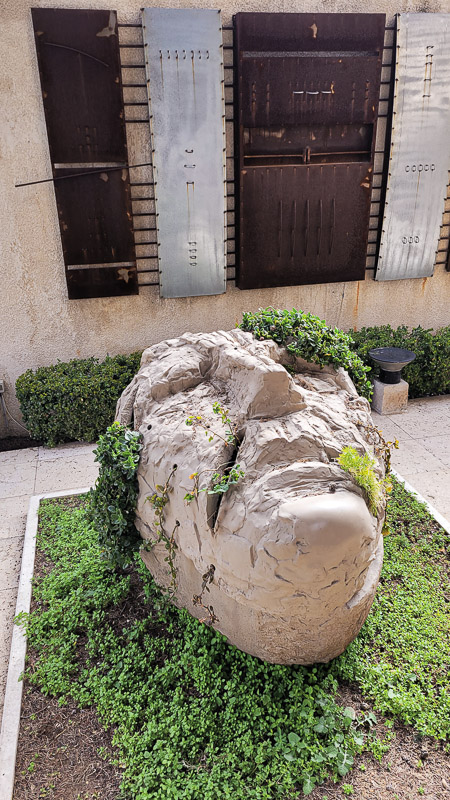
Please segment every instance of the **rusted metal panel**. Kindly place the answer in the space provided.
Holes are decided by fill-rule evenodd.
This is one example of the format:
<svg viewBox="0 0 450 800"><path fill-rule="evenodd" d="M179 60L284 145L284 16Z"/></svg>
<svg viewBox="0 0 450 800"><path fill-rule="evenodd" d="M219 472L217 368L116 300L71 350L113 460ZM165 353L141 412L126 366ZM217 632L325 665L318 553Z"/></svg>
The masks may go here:
<svg viewBox="0 0 450 800"><path fill-rule="evenodd" d="M235 16L235 59L237 64L240 218L238 287L245 288L364 279L369 220L374 148L385 18L378 14L244 14Z"/></svg>
<svg viewBox="0 0 450 800"><path fill-rule="evenodd" d="M180 9L144 8L143 13L143 31L149 92L157 217L161 297L178 297L219 294L226 291L226 263L225 220L226 198L225 143L225 118L222 46L220 12L212 9Z"/></svg>
<svg viewBox="0 0 450 800"><path fill-rule="evenodd" d="M290 167L284 166L243 170L242 194L248 219L252 221L244 233L241 248L241 263L254 267L241 275L241 288L260 288L272 286L321 283L325 281L358 280L365 277L360 265L365 265L366 239L361 236L361 216L369 214L370 198L364 185L368 180L366 163ZM344 187L351 187L357 196L349 196ZM353 213L355 206L360 212L359 216Z"/></svg>
<svg viewBox="0 0 450 800"><path fill-rule="evenodd" d="M450 165L450 118L449 97L450 75L450 14L405 13L397 16L396 74L390 162L376 280L391 280L428 277L433 274Z"/></svg>
<svg viewBox="0 0 450 800"><path fill-rule="evenodd" d="M127 157L116 12L60 9L32 9L32 13L50 151L69 296L73 298L133 294L138 292Z"/></svg>

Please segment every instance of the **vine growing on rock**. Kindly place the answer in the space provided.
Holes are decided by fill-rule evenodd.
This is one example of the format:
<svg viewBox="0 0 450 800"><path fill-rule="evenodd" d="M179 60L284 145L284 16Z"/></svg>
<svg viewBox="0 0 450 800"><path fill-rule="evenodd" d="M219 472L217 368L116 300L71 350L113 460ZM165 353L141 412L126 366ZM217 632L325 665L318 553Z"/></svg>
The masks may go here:
<svg viewBox="0 0 450 800"><path fill-rule="evenodd" d="M212 469L193 472L190 477L194 482L192 491L186 493L184 499L188 505L202 492L210 494L225 494L231 486L236 484L246 475L238 463L233 464L231 460L219 466L225 469L221 473ZM216 437L220 439L228 446L232 446L237 449L241 441L238 432L229 415L229 411L217 401L213 405L213 412L220 417L225 430L223 435L212 431L208 423L204 421L202 415L192 415L186 419L186 425L200 428L204 430L209 442L213 441ZM199 484L200 475L212 471L211 484L200 489Z"/></svg>
<svg viewBox="0 0 450 800"><path fill-rule="evenodd" d="M89 508L90 518L97 531L99 544L106 559L115 567L123 568L133 560L133 556L141 544L141 539L134 523L138 491L137 470L142 446L139 433L131 430L118 422L114 422L99 439L95 452L95 459L100 465L99 474L94 487L90 492L90 503Z"/></svg>
<svg viewBox="0 0 450 800"><path fill-rule="evenodd" d="M218 619L214 612L214 609L212 605L205 605L203 601L204 591L211 592L208 585L213 582L215 570L215 566L211 564L206 572L202 576L202 583L200 595L193 595L193 604L202 608L207 612L207 616L199 620L199 621L208 625L212 625L213 623L218 621Z"/></svg>
<svg viewBox="0 0 450 800"><path fill-rule="evenodd" d="M156 539L147 541L145 547L149 550L156 544L160 542L164 544L167 554L164 560L168 565L170 573L170 583L168 589L169 595L174 596L177 588L177 575L174 560L177 547L175 540L175 534L180 524L177 519L170 534L165 530L165 508L169 501L169 493L174 490L170 483L177 469L177 465L174 465L164 485L156 484L156 491L146 499L151 503L154 510L156 520L154 524L156 535Z"/></svg>
<svg viewBox="0 0 450 800"><path fill-rule="evenodd" d="M320 318L310 313L294 309L290 311L268 307L255 313L246 312L239 327L243 330L250 332L258 339L271 339L285 347L289 353L321 366L328 365L345 368L352 379L359 394L370 400L372 393L372 385L367 376L370 370L352 348L354 344L351 337L338 328L331 328Z"/></svg>

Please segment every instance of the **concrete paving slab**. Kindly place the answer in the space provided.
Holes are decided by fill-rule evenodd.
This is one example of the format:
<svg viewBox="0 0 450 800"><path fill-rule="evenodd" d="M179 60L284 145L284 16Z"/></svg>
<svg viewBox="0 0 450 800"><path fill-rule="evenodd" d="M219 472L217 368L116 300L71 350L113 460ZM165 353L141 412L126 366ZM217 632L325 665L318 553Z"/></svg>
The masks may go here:
<svg viewBox="0 0 450 800"><path fill-rule="evenodd" d="M450 433L438 436L428 437L421 439L414 440L419 443L427 450L446 467L450 468Z"/></svg>
<svg viewBox="0 0 450 800"><path fill-rule="evenodd" d="M406 433L412 438L425 438L429 436L436 436L450 432L450 398L445 395L437 397L422 398L415 400L409 401L406 411L396 415L394 419L396 424Z"/></svg>
<svg viewBox="0 0 450 800"><path fill-rule="evenodd" d="M15 497L26 495L31 496L34 492L34 486L36 475L37 462L32 456L30 462L20 463L8 462L0 463L0 499Z"/></svg>
<svg viewBox="0 0 450 800"><path fill-rule="evenodd" d="M87 486L91 486L94 484L98 474L98 465L94 463L92 454L87 454L76 459L66 460L59 459L44 461L40 462L35 484L35 492L37 494L62 490L69 486L74 488Z"/></svg>
<svg viewBox="0 0 450 800"><path fill-rule="evenodd" d="M23 535L25 528L26 518L29 502L29 495L25 495L17 497L0 499L0 540Z"/></svg>
<svg viewBox="0 0 450 800"><path fill-rule="evenodd" d="M11 464L9 463L17 464L30 463L38 458L39 447L33 448L26 448L15 450L0 452L0 466L3 464Z"/></svg>
<svg viewBox="0 0 450 800"><path fill-rule="evenodd" d="M72 460L77 458L80 456L91 456L92 461L94 460L93 451L97 446L94 442L93 444L85 443L71 442L65 444L59 445L55 448L51 448L43 446L39 447L38 454L39 462L61 460L59 459Z"/></svg>
<svg viewBox="0 0 450 800"><path fill-rule="evenodd" d="M23 536L16 536L12 538L0 540L0 592L5 590L14 589L18 586L23 544Z"/></svg>
<svg viewBox="0 0 450 800"><path fill-rule="evenodd" d="M436 471L408 473L401 473L403 477L433 505L446 519L450 520L450 469L446 470L441 469Z"/></svg>
<svg viewBox="0 0 450 800"><path fill-rule="evenodd" d="M410 435L403 430L396 422L396 418L400 415L395 415L395 417L381 415L374 411L372 411L372 417L375 427L381 431L386 440L395 441L395 439L411 439Z"/></svg>
<svg viewBox="0 0 450 800"><path fill-rule="evenodd" d="M444 431L448 430L450 423L450 418L443 414L429 414L426 410L420 411L415 410L406 416L402 414L398 415L398 424L400 428L412 438L422 438L438 436Z"/></svg>
<svg viewBox="0 0 450 800"><path fill-rule="evenodd" d="M437 471L443 468L442 462L437 458L417 440L413 439L400 439L399 448L392 451L392 464L398 472L406 477L415 475L417 473L433 471Z"/></svg>

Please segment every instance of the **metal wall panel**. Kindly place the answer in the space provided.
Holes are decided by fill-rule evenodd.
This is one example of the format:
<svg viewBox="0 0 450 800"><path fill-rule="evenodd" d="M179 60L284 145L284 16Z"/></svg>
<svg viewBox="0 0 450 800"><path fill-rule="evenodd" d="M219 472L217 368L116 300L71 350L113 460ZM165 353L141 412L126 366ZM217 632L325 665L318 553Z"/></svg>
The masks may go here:
<svg viewBox="0 0 450 800"><path fill-rule="evenodd" d="M226 291L226 265L225 216L226 204L224 79L220 12L212 9L182 9L144 8L142 16L149 94L157 218L161 297L179 297L220 294Z"/></svg>
<svg viewBox="0 0 450 800"><path fill-rule="evenodd" d="M235 16L235 51L238 96L237 133L239 140L239 264L237 284L241 289L365 279L365 271L375 139L385 19L383 14L275 14L243 13Z"/></svg>
<svg viewBox="0 0 450 800"><path fill-rule="evenodd" d="M32 11L44 107L66 272L69 299L134 294L138 292L128 169L116 13L112 11L94 11L38 8Z"/></svg>
<svg viewBox="0 0 450 800"><path fill-rule="evenodd" d="M397 45L395 90L390 163L376 280L390 280L427 277L433 274L446 193L450 161L450 14L405 13L397 16Z"/></svg>

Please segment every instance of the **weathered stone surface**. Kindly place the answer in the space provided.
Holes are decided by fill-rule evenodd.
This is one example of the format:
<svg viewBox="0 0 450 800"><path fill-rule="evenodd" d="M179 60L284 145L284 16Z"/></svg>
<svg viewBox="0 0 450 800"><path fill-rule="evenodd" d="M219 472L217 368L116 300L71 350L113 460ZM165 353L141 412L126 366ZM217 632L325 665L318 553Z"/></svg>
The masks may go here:
<svg viewBox="0 0 450 800"><path fill-rule="evenodd" d="M375 378L373 386L372 408L377 412L384 415L400 413L406 409L408 401L408 394L409 384L402 379L398 384L386 384Z"/></svg>
<svg viewBox="0 0 450 800"><path fill-rule="evenodd" d="M165 510L165 530L171 534L177 520L181 523L176 532L177 603L201 619L206 613L193 604L193 596L200 594L202 577L212 563L215 567L214 580L203 602L213 607L218 620L214 625L237 647L270 662L303 664L329 660L341 653L358 632L369 611L381 569L383 549L381 531L383 508L376 520L369 511L361 489L334 461L345 445L354 446L359 452L372 451L363 429L371 422L368 402L358 394L344 369L322 368L294 358L272 341L257 342L251 334L235 330L208 334L190 334L152 346L144 352L140 371L118 401L117 418L142 432L143 448L138 474L140 489L136 524L145 540L155 540L155 514L147 498L165 481L176 463L169 502ZM192 473L198 472L200 488L209 486L213 470L221 472L230 459L241 465L246 477L222 495L201 494L187 506L183 498L193 487ZM160 542L142 556L159 585L169 585L167 552ZM223 441L224 427L212 408L216 400L227 408L240 436L238 451ZM185 425L190 415L199 415L215 435L211 442L201 427ZM294 366L298 373L290 375L283 364Z"/></svg>

